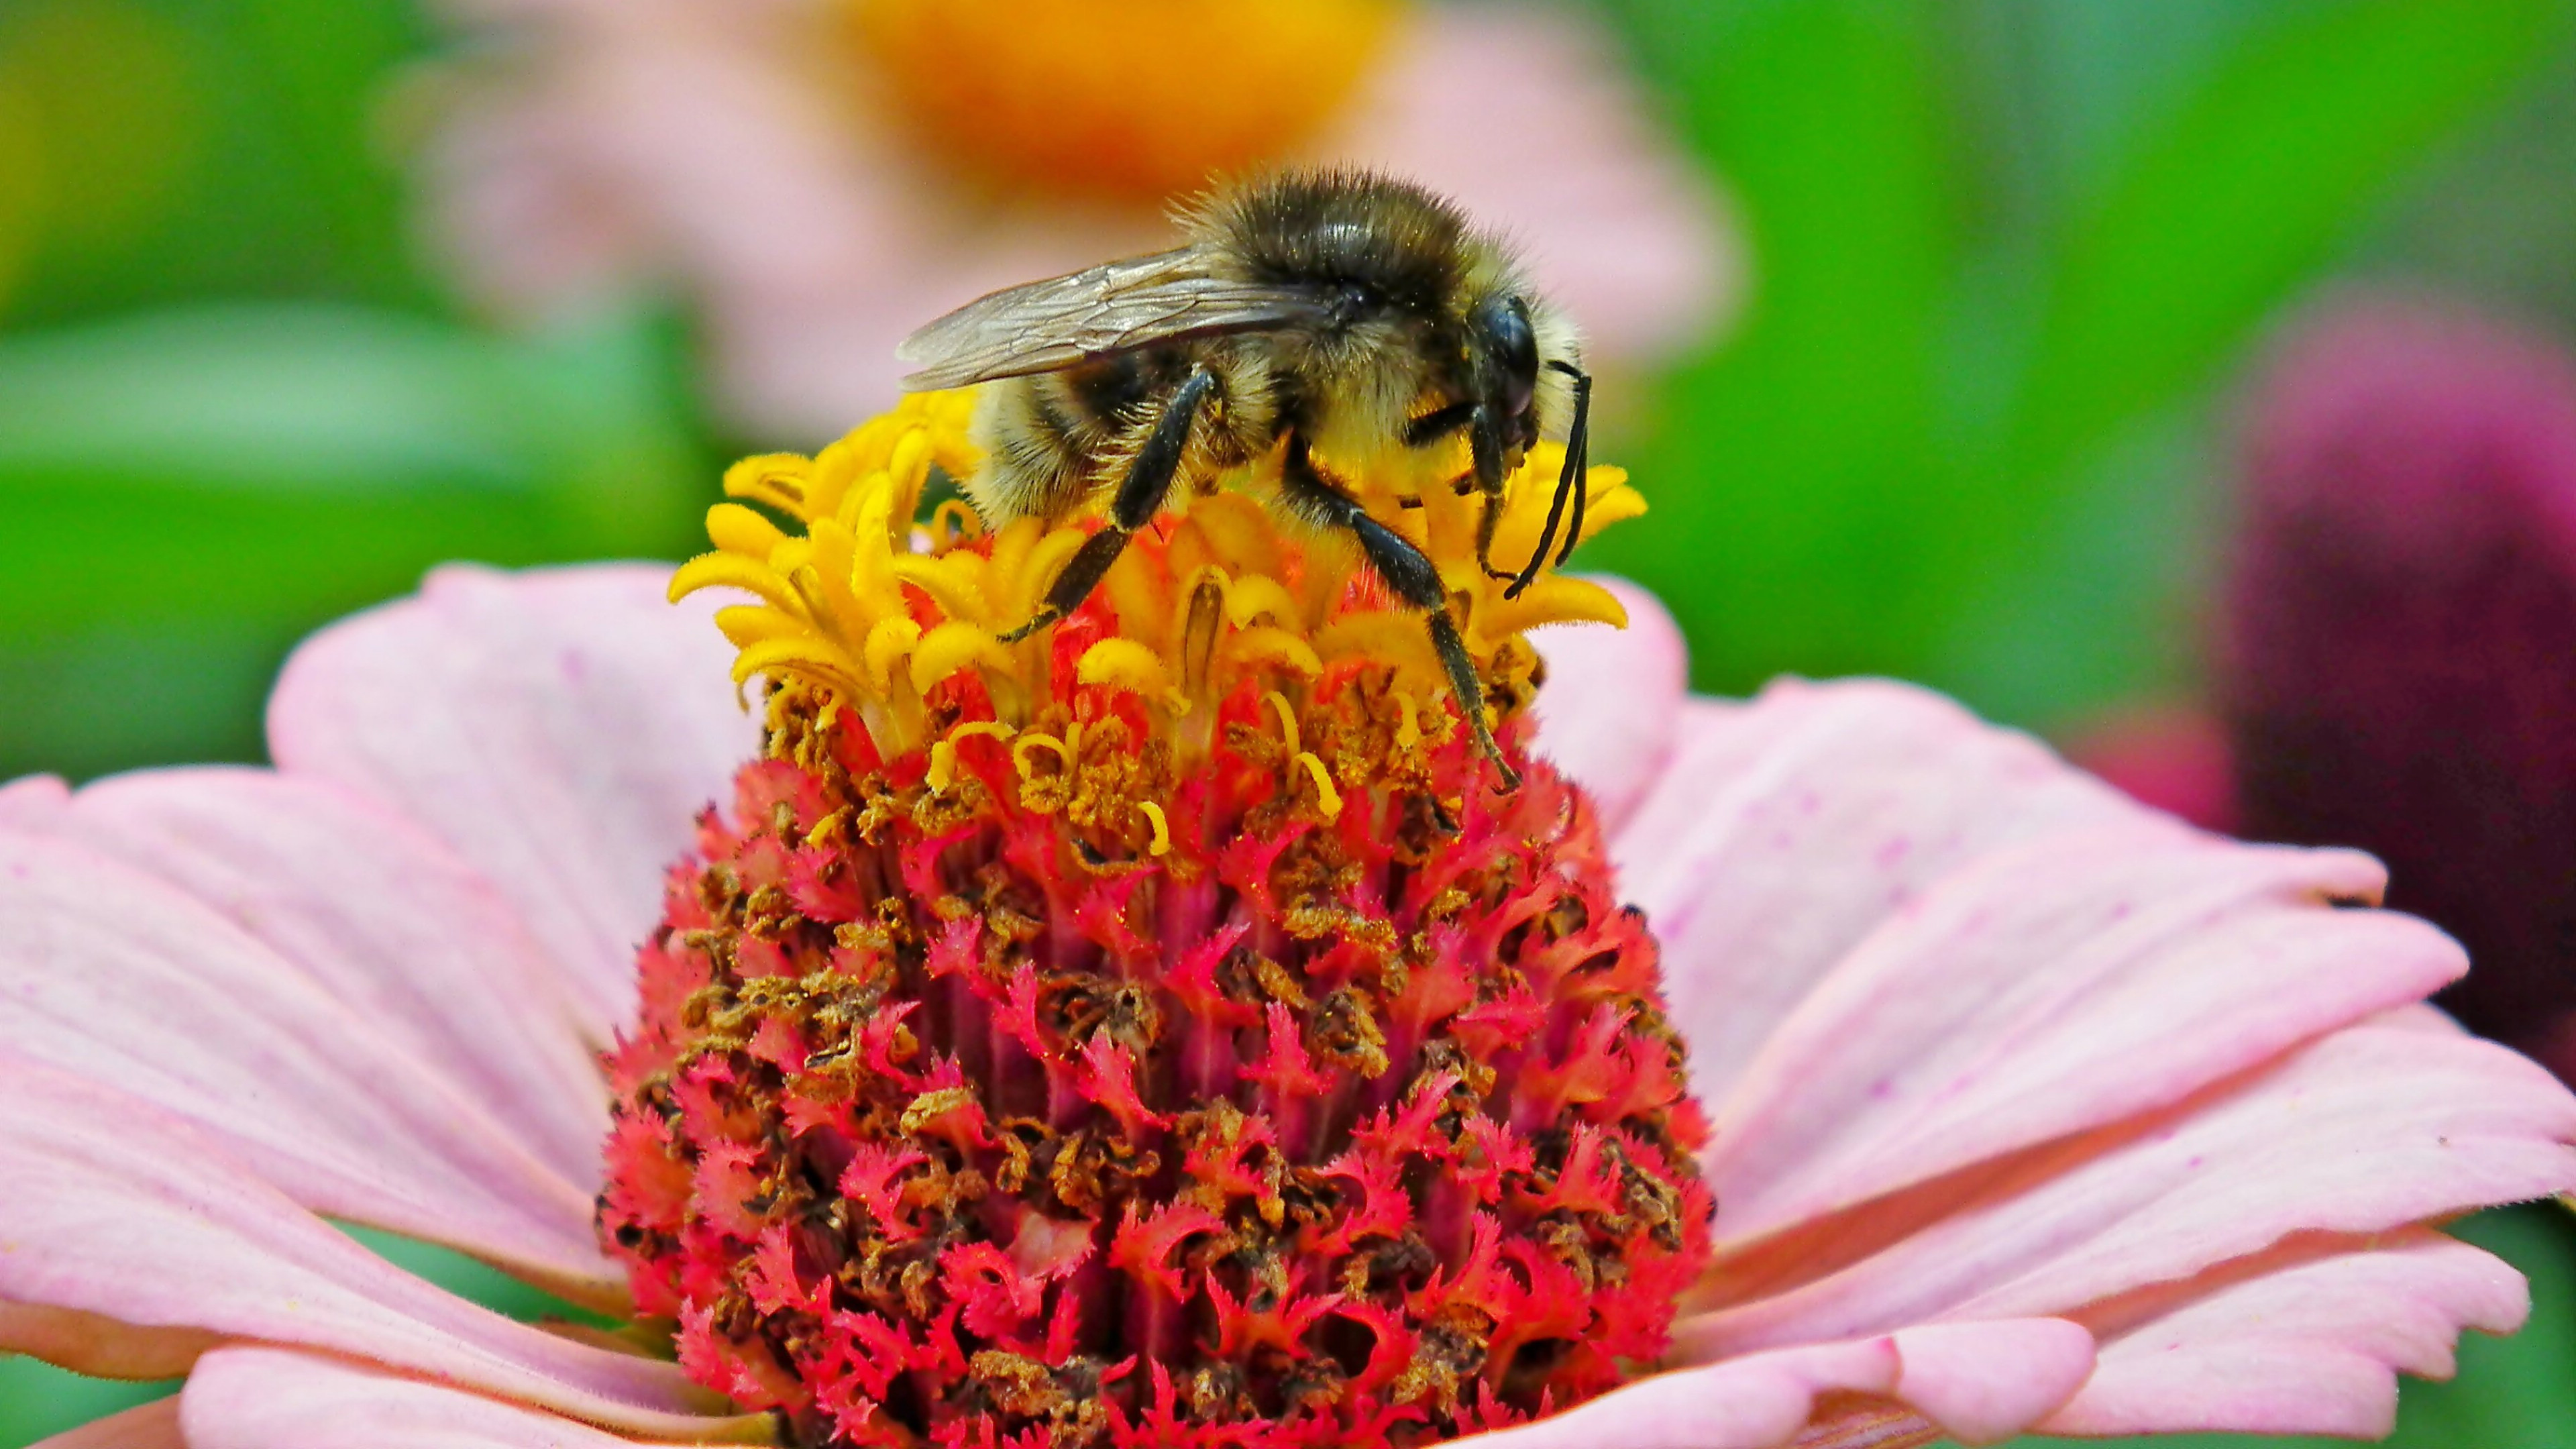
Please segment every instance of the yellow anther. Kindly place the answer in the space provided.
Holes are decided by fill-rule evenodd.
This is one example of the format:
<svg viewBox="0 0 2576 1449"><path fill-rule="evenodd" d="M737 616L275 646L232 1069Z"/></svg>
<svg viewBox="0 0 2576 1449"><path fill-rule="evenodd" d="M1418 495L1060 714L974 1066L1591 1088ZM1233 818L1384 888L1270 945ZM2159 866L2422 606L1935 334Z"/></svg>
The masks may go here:
<svg viewBox="0 0 2576 1449"><path fill-rule="evenodd" d="M1391 697L1400 711L1401 721L1395 734L1395 742L1399 748L1409 749L1420 741L1421 733L1417 721L1417 706L1412 694L1397 689L1391 693Z"/></svg>
<svg viewBox="0 0 2576 1449"><path fill-rule="evenodd" d="M805 836L805 843L810 847L818 847L824 844L834 832L847 822L851 814L850 807L844 806L825 815Z"/></svg>
<svg viewBox="0 0 2576 1449"><path fill-rule="evenodd" d="M1170 674L1162 658L1151 649L1134 639L1114 637L1098 641L1085 651L1077 666L1077 680L1084 685L1104 685L1125 689L1150 698L1163 699L1172 696Z"/></svg>
<svg viewBox="0 0 2576 1449"><path fill-rule="evenodd" d="M1167 820L1164 812L1158 804L1150 801L1139 801L1138 808L1147 816L1152 832L1152 838L1148 848L1149 855L1158 857L1168 854L1171 848L1171 843Z"/></svg>
<svg viewBox="0 0 2576 1449"><path fill-rule="evenodd" d="M1012 742L1011 751L1015 767L1024 783L1033 782L1038 778L1031 759L1032 750L1043 749L1055 755L1059 763L1059 778L1070 778L1077 758L1068 743L1043 732L1023 732ZM1051 813L1051 807L1031 806L1043 813Z"/></svg>
<svg viewBox="0 0 2576 1449"><path fill-rule="evenodd" d="M674 603L700 590L712 587L733 587L755 594L772 606L791 614L805 613L804 602L782 576L767 566L730 553L699 554L676 569L668 590L668 598Z"/></svg>
<svg viewBox="0 0 2576 1449"><path fill-rule="evenodd" d="M924 781L933 792L944 791L953 783L958 742L964 739L981 736L1003 741L1011 740L1014 732L1009 726L993 721L969 721L958 725L933 746Z"/></svg>
<svg viewBox="0 0 2576 1449"><path fill-rule="evenodd" d="M946 548L981 536L984 531L980 516L962 500L948 499L940 503L932 512L927 528L934 548Z"/></svg>
<svg viewBox="0 0 2576 1449"><path fill-rule="evenodd" d="M803 632L807 627L802 619L764 605L731 605L719 609L714 617L718 628L737 649L747 648L756 643L792 636Z"/></svg>
<svg viewBox="0 0 2576 1449"><path fill-rule="evenodd" d="M707 533L718 550L765 563L786 535L766 517L749 507L735 503L721 503L711 507L706 516Z"/></svg>
<svg viewBox="0 0 2576 1449"><path fill-rule="evenodd" d="M892 616L877 621L871 628L863 644L863 658L867 677L874 693L882 694L889 691L895 665L910 656L920 643L923 632L918 623L908 617Z"/></svg>
<svg viewBox="0 0 2576 1449"><path fill-rule="evenodd" d="M747 497L771 504L802 518L808 483L814 466L812 460L793 454L767 454L744 458L727 469L722 482L723 491L730 497Z"/></svg>
<svg viewBox="0 0 2576 1449"><path fill-rule="evenodd" d="M1229 652L1233 659L1247 665L1271 665L1286 669L1306 678L1313 678L1322 672L1322 662L1312 646L1297 634L1272 626L1259 626L1240 631L1230 643Z"/></svg>
<svg viewBox="0 0 2576 1449"><path fill-rule="evenodd" d="M1301 751L1294 756L1291 767L1302 766L1308 771L1316 787L1318 798L1318 808L1328 821L1336 820L1342 808L1342 800L1321 760L1314 753Z"/></svg>
<svg viewBox="0 0 2576 1449"><path fill-rule="evenodd" d="M1280 722L1283 736L1288 750L1293 755L1302 751L1302 741L1295 714L1286 698L1277 690L1265 692L1264 699L1274 710Z"/></svg>
<svg viewBox="0 0 2576 1449"><path fill-rule="evenodd" d="M993 610L976 578L984 569L983 561L974 554L953 554L931 557L902 552L891 559L890 570L892 577L923 590L947 619L986 622L994 619Z"/></svg>
<svg viewBox="0 0 2576 1449"><path fill-rule="evenodd" d="M1251 627L1263 614L1268 614L1279 624L1294 627L1304 622L1293 597L1279 581L1266 575L1253 574L1232 582L1226 593L1226 607L1229 620L1239 629Z"/></svg>
<svg viewBox="0 0 2576 1449"><path fill-rule="evenodd" d="M908 671L914 689L927 693L933 686L972 664L985 663L1007 671L1011 666L1011 657L991 632L976 625L951 620L928 631L913 652Z"/></svg>

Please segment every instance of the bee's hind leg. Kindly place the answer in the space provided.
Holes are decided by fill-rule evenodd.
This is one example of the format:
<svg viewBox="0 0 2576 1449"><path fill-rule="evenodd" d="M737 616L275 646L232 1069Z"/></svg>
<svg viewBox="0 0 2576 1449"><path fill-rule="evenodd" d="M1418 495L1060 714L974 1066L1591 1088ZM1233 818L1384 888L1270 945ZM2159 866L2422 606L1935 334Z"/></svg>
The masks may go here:
<svg viewBox="0 0 2576 1449"><path fill-rule="evenodd" d="M1357 502L1325 479L1312 463L1304 436L1291 432L1283 458L1281 486L1286 503L1309 520L1353 534L1367 560L1397 597L1425 613L1434 649L1479 751L1495 764L1503 791L1518 790L1521 778L1502 755L1486 718L1483 684L1452 616L1436 566L1419 548L1366 513Z"/></svg>
<svg viewBox="0 0 2576 1449"><path fill-rule="evenodd" d="M1004 643L1016 642L1066 617L1084 602L1124 550L1134 534L1151 521L1167 497L1185 453L1197 415L1217 384L1214 372L1203 366L1194 369L1170 396L1113 498L1106 526L1088 538L1053 581L1038 612L1029 621L1001 636Z"/></svg>

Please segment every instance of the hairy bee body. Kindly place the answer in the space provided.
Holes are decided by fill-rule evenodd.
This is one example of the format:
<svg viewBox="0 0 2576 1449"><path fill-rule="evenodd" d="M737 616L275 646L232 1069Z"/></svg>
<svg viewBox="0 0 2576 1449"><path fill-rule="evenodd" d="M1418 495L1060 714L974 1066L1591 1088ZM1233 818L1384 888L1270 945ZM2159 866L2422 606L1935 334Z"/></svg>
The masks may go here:
<svg viewBox="0 0 2576 1449"><path fill-rule="evenodd" d="M1515 595L1536 577L1566 523L1559 564L1582 532L1589 390L1573 328L1530 289L1507 249L1429 191L1373 172L1291 172L1220 192L1181 214L1182 246L996 292L933 322L906 339L901 354L919 365L908 388L984 385L973 430L987 460L962 486L986 520L1059 519L1105 500L1105 521L1058 574L1038 615L1008 637L1018 638L1076 609L1177 486L1203 492L1240 465L1274 489L1273 506L1309 524L1350 538L1395 596L1419 611L1480 747L1501 763L1481 705L1482 691L1436 565L1379 516L1428 483L1432 469L1456 477L1454 439L1465 436L1471 484L1484 498L1476 560ZM1543 434L1564 435L1566 460L1537 550L1515 574L1495 570L1489 557L1507 479Z"/></svg>
<svg viewBox="0 0 2576 1449"><path fill-rule="evenodd" d="M1285 432L1295 428L1326 458L1348 462L1359 477L1386 476L1389 452L1407 453L1406 426L1429 411L1473 396L1466 360L1469 328L1479 305L1501 295L1525 301L1541 361L1580 362L1572 326L1531 292L1510 254L1446 202L1411 185L1366 173L1293 174L1213 197L1182 217L1188 250L1205 257L1210 273L1245 286L1318 290L1330 300L1316 315L1271 328L1177 339L991 384L980 400L975 433L991 461L968 486L977 510L997 521L1027 515L1056 519L1082 510L1123 478L1166 400L1195 365L1210 368L1218 382L1178 474L1186 485L1204 489L1220 473L1266 455ZM1570 384L1565 372L1541 367L1534 429L1506 440L1512 464L1541 430L1561 434L1570 416Z"/></svg>

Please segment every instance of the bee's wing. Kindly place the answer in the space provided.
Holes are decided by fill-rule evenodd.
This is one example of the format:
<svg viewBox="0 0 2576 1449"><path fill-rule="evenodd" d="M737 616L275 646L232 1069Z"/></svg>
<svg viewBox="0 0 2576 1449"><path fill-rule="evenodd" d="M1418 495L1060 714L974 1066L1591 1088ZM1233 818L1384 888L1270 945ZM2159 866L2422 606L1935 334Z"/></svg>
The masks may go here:
<svg viewBox="0 0 2576 1449"><path fill-rule="evenodd" d="M1194 247L1121 260L988 294L920 328L899 344L897 356L917 369L902 380L907 391L938 389L1053 370L1156 343L1220 333L1267 329L1324 318L1326 301L1320 289L1236 281L1211 275L1206 253Z"/></svg>

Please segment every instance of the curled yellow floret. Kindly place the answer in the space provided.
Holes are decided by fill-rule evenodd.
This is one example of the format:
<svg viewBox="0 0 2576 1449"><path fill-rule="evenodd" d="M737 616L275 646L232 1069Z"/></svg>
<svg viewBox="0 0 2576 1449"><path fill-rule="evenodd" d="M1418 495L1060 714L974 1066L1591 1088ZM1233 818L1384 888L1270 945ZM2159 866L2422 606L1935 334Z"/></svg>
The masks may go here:
<svg viewBox="0 0 2576 1449"><path fill-rule="evenodd" d="M1417 704L1450 694L1420 615L1390 600L1346 541L1297 526L1263 501L1263 462L1175 504L1111 568L1089 604L1061 623L1013 638L1037 613L1050 585L1098 523L1020 518L989 528L955 498L933 496L971 477L982 459L968 436L969 393L916 394L812 457L773 453L734 464L706 524L714 548L681 566L670 585L674 600L707 588L739 590L756 601L721 609L716 622L739 651L734 677L811 685L859 715L874 738L893 751L934 746L930 782L936 788L954 767L955 685L978 687L991 717L963 728L1009 742L1024 772L1038 766L1033 751L1067 755L1068 741L1035 730L1080 687L1127 692L1187 741L1213 701L1246 684L1294 695L1331 670L1356 663L1386 668L1412 735ZM1342 471L1372 514L1423 548L1440 570L1469 651L1505 706L1526 698L1535 657L1520 636L1548 623L1625 621L1615 597L1587 580L1545 573L1515 599L1474 557L1480 500L1442 479L1433 485ZM1565 452L1542 443L1509 482L1492 558L1516 566L1537 546ZM1585 535L1645 509L1619 468L1591 468ZM1324 760L1304 760L1327 811L1337 802Z"/></svg>

